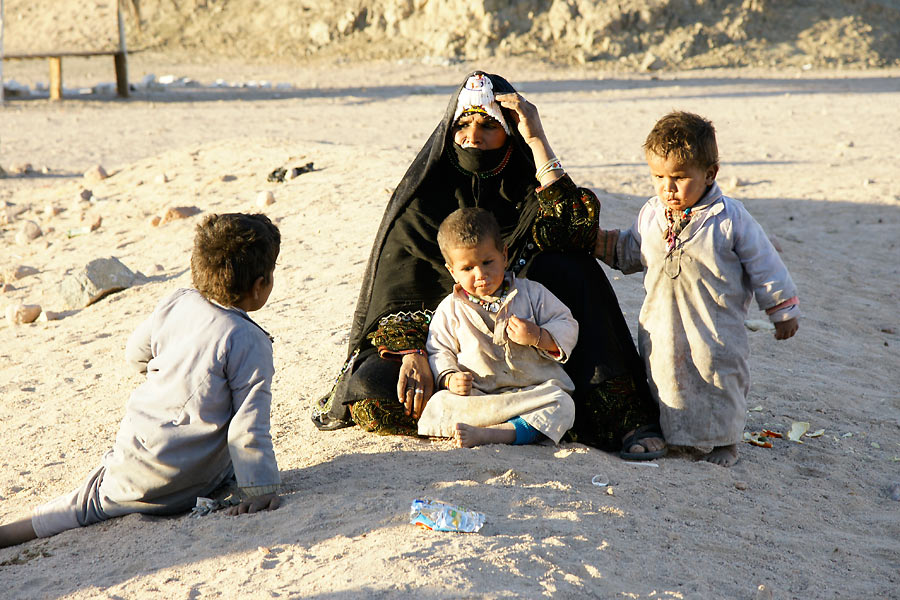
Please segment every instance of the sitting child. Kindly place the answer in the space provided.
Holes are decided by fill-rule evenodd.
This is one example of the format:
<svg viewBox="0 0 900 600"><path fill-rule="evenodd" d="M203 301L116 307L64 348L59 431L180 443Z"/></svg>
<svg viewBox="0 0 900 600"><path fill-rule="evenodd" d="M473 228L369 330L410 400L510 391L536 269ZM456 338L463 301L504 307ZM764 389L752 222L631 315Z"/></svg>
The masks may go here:
<svg viewBox="0 0 900 600"><path fill-rule="evenodd" d="M490 443L527 444L549 438L556 444L574 422L573 383L562 367L576 343L579 328L569 309L541 284L516 277L505 269L507 254L496 219L490 212L479 208L461 208L449 215L439 227L438 242L448 269L456 282L453 290L435 310L428 333L426 347L438 390L427 403L418 422L418 434L455 438L458 447L469 447Z"/></svg>
<svg viewBox="0 0 900 600"><path fill-rule="evenodd" d="M594 255L625 274L644 270L645 299L639 316L639 348L647 366L652 391L660 406L662 428L667 444L700 448L706 461L729 467L737 461L737 442L741 440L746 418L746 399L750 385L748 363L750 348L744 324L753 296L774 324L776 340L792 338L798 328L799 307L796 288L782 260L763 230L740 202L723 195L715 181L719 166L715 130L709 121L692 113L672 112L658 121L643 145L657 194L642 207L634 225L627 231L599 231Z"/></svg>
<svg viewBox="0 0 900 600"><path fill-rule="evenodd" d="M271 337L246 314L265 305L273 286L273 273L280 246L280 232L265 215L224 214L208 216L197 228L191 260L192 281L196 289L179 289L160 302L151 316L132 333L126 347L126 359L148 377L132 394L113 447L79 488L36 508L30 517L0 527L0 548L132 513L163 515L188 511L200 496L206 496L234 476L245 500L227 511L231 514L278 508L277 488L281 483L270 434L270 386L274 371Z"/></svg>

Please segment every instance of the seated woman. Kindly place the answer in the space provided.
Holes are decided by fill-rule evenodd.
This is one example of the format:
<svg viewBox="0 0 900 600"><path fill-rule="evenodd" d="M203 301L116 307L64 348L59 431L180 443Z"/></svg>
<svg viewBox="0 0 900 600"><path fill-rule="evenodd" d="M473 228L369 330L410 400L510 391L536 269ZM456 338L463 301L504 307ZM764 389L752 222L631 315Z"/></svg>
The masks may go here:
<svg viewBox="0 0 900 600"><path fill-rule="evenodd" d="M658 426L658 410L649 393L643 367L613 291L593 253L599 219L600 203L592 191L575 186L550 148L537 111L501 76L476 72L469 75L451 99L444 116L394 192L383 217L369 258L351 328L348 358L330 394L319 401L312 418L319 429L326 430L357 424L369 432L415 434L417 420L435 387L424 349L431 313L454 284L437 244L437 230L444 218L460 207L480 207L494 213L509 251L508 270L541 283L568 306L580 325L578 340L565 369L575 384L575 422L568 439L611 451L624 447L623 457L640 459L660 456L665 447Z"/></svg>

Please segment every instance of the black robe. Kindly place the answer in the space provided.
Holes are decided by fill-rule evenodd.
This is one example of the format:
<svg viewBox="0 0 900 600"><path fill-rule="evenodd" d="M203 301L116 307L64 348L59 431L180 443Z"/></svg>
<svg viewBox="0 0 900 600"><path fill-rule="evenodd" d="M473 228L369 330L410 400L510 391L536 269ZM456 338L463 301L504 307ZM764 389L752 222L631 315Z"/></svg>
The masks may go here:
<svg viewBox="0 0 900 600"><path fill-rule="evenodd" d="M460 169L453 153L452 124L461 84L450 100L443 118L411 165L387 205L370 254L351 327L347 358L357 355L328 397L322 399L317 413L324 414L326 423L349 419L345 405L367 398L395 399L400 363L380 358L366 336L378 328L381 318L403 311L432 310L451 291L454 281L445 267L437 242L437 229L444 218L459 207L479 206L494 213L509 251L509 269L544 284L571 309L580 326L579 341L565 368L576 384L576 429L588 433L579 437L590 442L593 428L609 426L579 420L579 407L591 402L591 395L602 382L624 377L633 382L637 390L635 410L648 417L641 424L655 422L655 406L647 389L643 364L639 357L613 291L600 265L591 255L591 240L574 249L569 238L564 235L554 247L563 251L541 251L535 237L534 225L541 211L533 154L515 127L515 121L508 109L501 109L512 131L507 143L512 147L507 165L497 174L488 178ZM551 185L567 197L579 198L581 193L567 176ZM488 73L495 94L512 93L516 90L502 77ZM593 408L590 412L610 412L607 408ZM607 416L612 421L620 420L614 413Z"/></svg>

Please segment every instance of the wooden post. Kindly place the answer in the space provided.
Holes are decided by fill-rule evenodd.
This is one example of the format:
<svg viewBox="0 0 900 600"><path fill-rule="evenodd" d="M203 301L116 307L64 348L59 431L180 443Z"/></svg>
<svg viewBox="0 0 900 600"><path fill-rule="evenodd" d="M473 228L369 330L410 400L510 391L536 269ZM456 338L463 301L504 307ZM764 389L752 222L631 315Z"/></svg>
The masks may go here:
<svg viewBox="0 0 900 600"><path fill-rule="evenodd" d="M3 71L3 41L4 19L4 1L0 0L0 104L3 104L4 100Z"/></svg>
<svg viewBox="0 0 900 600"><path fill-rule="evenodd" d="M119 52L114 55L115 68L118 96L125 98L129 96L129 90L127 64L127 58L126 39L124 21L121 0L117 2L117 16L119 39Z"/></svg>
<svg viewBox="0 0 900 600"><path fill-rule="evenodd" d="M50 79L50 100L62 100L62 58L58 56L53 57L49 57Z"/></svg>

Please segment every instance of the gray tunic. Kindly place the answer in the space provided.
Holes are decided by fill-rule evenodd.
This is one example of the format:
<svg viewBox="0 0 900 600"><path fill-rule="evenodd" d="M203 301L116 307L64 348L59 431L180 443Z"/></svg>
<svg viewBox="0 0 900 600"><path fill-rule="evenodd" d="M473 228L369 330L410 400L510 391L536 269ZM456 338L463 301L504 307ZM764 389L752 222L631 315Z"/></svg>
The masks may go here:
<svg viewBox="0 0 900 600"><path fill-rule="evenodd" d="M739 201L724 196L716 183L692 209L692 218L679 236L675 248L667 253L665 205L655 196L643 206L633 227L619 235L614 265L627 274L643 270L646 295L639 317L639 349L647 367L652 391L660 405L662 429L668 444L692 446L720 446L740 441L746 418L746 397L749 390L749 342L744 322L754 295L760 309L767 310L797 295L797 290L783 262L763 230Z"/></svg>
<svg viewBox="0 0 900 600"><path fill-rule="evenodd" d="M208 494L234 473L239 487L262 490L281 483L270 433L271 381L274 373L272 343L268 335L239 308L227 308L208 301L194 289L180 289L160 302L151 316L134 331L126 346L126 359L148 377L131 395L113 448L80 488L34 510L32 524L41 538L75 527L134 512L164 514L184 511L194 505L197 497Z"/></svg>
<svg viewBox="0 0 900 600"><path fill-rule="evenodd" d="M418 434L451 437L458 422L479 426L496 425L518 416L557 443L574 422L574 403L570 395L575 386L561 364L566 361L577 340L578 326L569 309L541 284L507 273L511 291L497 313L492 314L470 302L458 286L436 309L430 325L426 346L432 371L439 382L448 372L467 371L474 374L471 396L458 396L447 390L438 391L428 402L418 423ZM511 315L537 323L550 334L562 353L557 357L538 349L513 343L506 333L506 327Z"/></svg>

